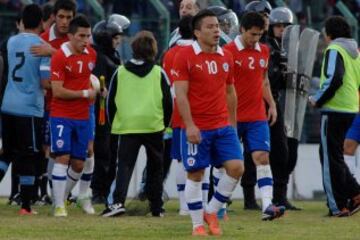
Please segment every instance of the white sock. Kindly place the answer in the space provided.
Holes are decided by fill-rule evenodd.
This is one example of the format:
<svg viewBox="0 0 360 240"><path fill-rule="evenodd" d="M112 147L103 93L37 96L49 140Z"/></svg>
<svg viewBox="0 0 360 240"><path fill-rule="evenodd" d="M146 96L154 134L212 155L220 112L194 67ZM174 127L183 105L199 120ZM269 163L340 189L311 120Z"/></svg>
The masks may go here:
<svg viewBox="0 0 360 240"><path fill-rule="evenodd" d="M78 173L73 170L71 166L70 166L67 171L66 185L64 198L63 200L64 202L67 198L69 194L73 189L80 177L82 172Z"/></svg>
<svg viewBox="0 0 360 240"><path fill-rule="evenodd" d="M221 167L222 168L213 168L213 176L214 188L214 192L216 192L219 180L221 179L223 175L226 171L225 172L225 168ZM227 203L224 203L222 207L226 209L226 207Z"/></svg>
<svg viewBox="0 0 360 240"><path fill-rule="evenodd" d="M224 204L226 204L237 185L238 181L238 180L231 177L226 174L225 172L219 181L217 189L214 194L208 205L207 212L210 213L216 213L222 208Z"/></svg>
<svg viewBox="0 0 360 240"><path fill-rule="evenodd" d="M263 213L269 205L272 204L273 186L273 182L271 169L269 164L265 165L262 165L256 166L257 174L257 181L262 201L262 207Z"/></svg>
<svg viewBox="0 0 360 240"><path fill-rule="evenodd" d="M188 207L190 215L192 220L193 226L193 228L203 225L203 211L202 194L201 190L202 182L196 182L188 179L186 180L185 193L185 197Z"/></svg>
<svg viewBox="0 0 360 240"><path fill-rule="evenodd" d="M356 163L355 165L356 159L356 157L351 155L344 155L344 160L349 169L350 173L353 175L355 175Z"/></svg>
<svg viewBox="0 0 360 240"><path fill-rule="evenodd" d="M56 207L64 207L64 199L66 184L66 174L68 166L63 164L57 163L53 164L52 177L53 190L52 190L54 205Z"/></svg>
<svg viewBox="0 0 360 240"><path fill-rule="evenodd" d="M210 167L207 167L204 172L204 174L202 184L202 195L203 203L203 207L205 210L208 203L208 196L210 181Z"/></svg>
<svg viewBox="0 0 360 240"><path fill-rule="evenodd" d="M84 164L83 172L82 173L79 183L79 196L82 197L88 197L89 195L90 186L93 173L94 165L94 156L87 158Z"/></svg>
<svg viewBox="0 0 360 240"><path fill-rule="evenodd" d="M177 166L176 173L176 179L177 189L179 197L179 200L180 210L184 211L188 211L187 202L186 204L185 196L185 192L184 194L185 189L186 177L186 172L184 168L183 163L180 161Z"/></svg>

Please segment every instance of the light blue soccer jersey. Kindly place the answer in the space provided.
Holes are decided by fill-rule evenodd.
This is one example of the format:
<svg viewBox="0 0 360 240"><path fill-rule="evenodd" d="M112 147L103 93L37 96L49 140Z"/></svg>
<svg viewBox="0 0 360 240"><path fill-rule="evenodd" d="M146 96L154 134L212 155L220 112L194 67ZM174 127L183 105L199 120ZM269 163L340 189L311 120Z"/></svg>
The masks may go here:
<svg viewBox="0 0 360 240"><path fill-rule="evenodd" d="M2 113L21 116L28 116L43 117L44 111L44 94L41 85L41 80L49 79L50 58L46 57L36 57L31 54L30 51L31 46L40 44L44 41L39 36L31 33L19 33L9 39L7 46L8 54L8 63L9 67L8 76L8 81L5 89L4 96L1 108Z"/></svg>

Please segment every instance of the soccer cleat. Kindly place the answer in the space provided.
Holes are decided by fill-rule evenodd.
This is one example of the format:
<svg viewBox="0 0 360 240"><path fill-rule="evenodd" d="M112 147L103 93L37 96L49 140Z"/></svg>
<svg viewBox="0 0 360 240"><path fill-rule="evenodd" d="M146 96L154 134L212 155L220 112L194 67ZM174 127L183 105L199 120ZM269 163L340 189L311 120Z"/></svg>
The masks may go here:
<svg viewBox="0 0 360 240"><path fill-rule="evenodd" d="M62 206L63 207L55 207L54 212L54 217L67 217L67 213L66 208Z"/></svg>
<svg viewBox="0 0 360 240"><path fill-rule="evenodd" d="M11 205L21 205L21 201L22 203L20 193L16 193L16 194L10 197L8 203L6 204Z"/></svg>
<svg viewBox="0 0 360 240"><path fill-rule="evenodd" d="M30 211L24 208L21 208L18 213L18 214L22 216L31 215L36 215L39 213L35 211L30 209Z"/></svg>
<svg viewBox="0 0 360 240"><path fill-rule="evenodd" d="M229 221L229 218L227 213L227 209L226 208L222 208L218 211L217 216L219 220L221 220L225 221Z"/></svg>
<svg viewBox="0 0 360 240"><path fill-rule="evenodd" d="M284 215L286 208L283 206L276 206L272 204L270 204L263 213L262 218L262 220L267 221L265 220L270 220L270 221L274 219L279 218Z"/></svg>
<svg viewBox="0 0 360 240"><path fill-rule="evenodd" d="M205 227L202 225L199 226L193 229L192 236L208 236L208 232L207 234Z"/></svg>
<svg viewBox="0 0 360 240"><path fill-rule="evenodd" d="M349 207L348 208L350 212L350 215L353 215L359 211L360 211L360 194L359 194L354 197L353 197L349 203Z"/></svg>
<svg viewBox="0 0 360 240"><path fill-rule="evenodd" d="M121 215L125 213L125 209L122 203L116 203L118 204L114 204L110 205L103 211L101 215L104 217L113 217Z"/></svg>
<svg viewBox="0 0 360 240"><path fill-rule="evenodd" d="M216 213L209 214L209 213L204 212L204 219L206 223L207 223L209 227L209 231L211 235L218 236L222 235L222 233L219 224L218 220L217 215Z"/></svg>
<svg viewBox="0 0 360 240"><path fill-rule="evenodd" d="M336 214L332 214L331 216L336 217L348 217L350 216L350 212L349 209L345 208L343 208L340 212Z"/></svg>
<svg viewBox="0 0 360 240"><path fill-rule="evenodd" d="M95 210L92 205L91 200L89 197L78 197L76 201L78 207L80 207L86 214L90 214L91 215L95 214Z"/></svg>

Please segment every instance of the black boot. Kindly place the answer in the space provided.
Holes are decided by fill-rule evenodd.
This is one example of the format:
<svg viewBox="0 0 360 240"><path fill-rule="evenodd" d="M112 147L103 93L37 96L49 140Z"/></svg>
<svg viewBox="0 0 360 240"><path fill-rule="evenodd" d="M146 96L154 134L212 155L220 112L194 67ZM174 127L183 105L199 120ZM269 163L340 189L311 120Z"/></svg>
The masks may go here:
<svg viewBox="0 0 360 240"><path fill-rule="evenodd" d="M255 197L255 191L253 186L251 187L243 187L244 201L244 209L247 210L261 210L261 208L257 203Z"/></svg>

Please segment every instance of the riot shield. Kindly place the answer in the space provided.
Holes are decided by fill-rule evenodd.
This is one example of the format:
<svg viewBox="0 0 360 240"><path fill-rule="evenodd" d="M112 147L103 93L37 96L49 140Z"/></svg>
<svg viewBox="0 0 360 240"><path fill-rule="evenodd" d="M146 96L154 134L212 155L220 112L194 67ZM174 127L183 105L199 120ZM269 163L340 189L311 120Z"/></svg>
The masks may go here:
<svg viewBox="0 0 360 240"><path fill-rule="evenodd" d="M312 29L306 28L301 33L299 42L298 55L298 75L297 79L296 102L295 122L294 127L294 133L293 137L300 140L304 119L305 112L308 100L308 91L309 91L313 68L315 60L316 54L320 33L317 31Z"/></svg>
<svg viewBox="0 0 360 240"><path fill-rule="evenodd" d="M288 60L287 65L286 80L285 101L284 118L284 122L286 130L287 137L294 137L295 118L296 94L297 87L296 82L297 82L298 60L298 50L300 29L300 25L290 25L285 28L283 35L282 42L282 47L286 53L287 58Z"/></svg>

